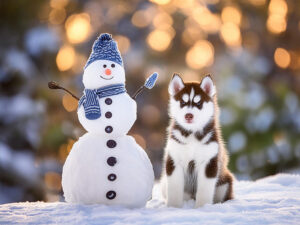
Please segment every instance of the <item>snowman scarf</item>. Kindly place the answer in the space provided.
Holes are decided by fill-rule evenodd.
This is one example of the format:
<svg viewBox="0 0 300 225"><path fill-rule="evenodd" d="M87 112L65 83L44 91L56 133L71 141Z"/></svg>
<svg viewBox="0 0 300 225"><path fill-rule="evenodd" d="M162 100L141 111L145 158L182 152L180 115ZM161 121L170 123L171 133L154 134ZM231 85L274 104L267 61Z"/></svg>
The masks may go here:
<svg viewBox="0 0 300 225"><path fill-rule="evenodd" d="M84 90L84 94L79 101L78 109L81 105L83 105L85 112L86 119L93 120L97 119L101 117L101 111L98 99L110 96L119 95L117 94L125 93L126 91L124 84L114 84L116 85L111 85L107 86L97 89L86 89Z"/></svg>

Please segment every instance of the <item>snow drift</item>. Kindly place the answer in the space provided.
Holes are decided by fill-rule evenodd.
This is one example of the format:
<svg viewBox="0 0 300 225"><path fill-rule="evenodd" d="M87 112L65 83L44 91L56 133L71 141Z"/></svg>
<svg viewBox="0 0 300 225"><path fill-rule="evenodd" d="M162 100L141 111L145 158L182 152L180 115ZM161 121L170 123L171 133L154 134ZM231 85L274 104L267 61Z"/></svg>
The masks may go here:
<svg viewBox="0 0 300 225"><path fill-rule="evenodd" d="M114 206L70 204L62 202L51 203L37 202L29 202L6 204L0 205L0 224L14 224L18 223L35 224L136 224L229 224L300 224L300 175L280 174L273 176L258 180L254 182L248 181L235 182L235 199L222 204L209 205L196 209L192 209L193 201L186 202L183 209L167 208L161 198L159 191L159 185L155 186L153 192L153 199L149 202L145 208L137 209L128 209Z"/></svg>

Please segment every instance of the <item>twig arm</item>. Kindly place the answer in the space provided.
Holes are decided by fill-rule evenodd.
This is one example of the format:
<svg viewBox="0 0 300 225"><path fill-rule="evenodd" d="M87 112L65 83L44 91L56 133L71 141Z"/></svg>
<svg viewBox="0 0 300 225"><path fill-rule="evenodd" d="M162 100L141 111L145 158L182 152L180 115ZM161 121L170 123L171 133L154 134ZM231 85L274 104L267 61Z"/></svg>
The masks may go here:
<svg viewBox="0 0 300 225"><path fill-rule="evenodd" d="M135 100L138 95L143 91L145 87L143 86L141 86L132 96L133 99Z"/></svg>
<svg viewBox="0 0 300 225"><path fill-rule="evenodd" d="M63 87L62 87L55 82L54 81L50 81L49 83L48 81L48 87L51 89L60 89L66 91L68 93L74 98L79 101L79 98L71 92Z"/></svg>

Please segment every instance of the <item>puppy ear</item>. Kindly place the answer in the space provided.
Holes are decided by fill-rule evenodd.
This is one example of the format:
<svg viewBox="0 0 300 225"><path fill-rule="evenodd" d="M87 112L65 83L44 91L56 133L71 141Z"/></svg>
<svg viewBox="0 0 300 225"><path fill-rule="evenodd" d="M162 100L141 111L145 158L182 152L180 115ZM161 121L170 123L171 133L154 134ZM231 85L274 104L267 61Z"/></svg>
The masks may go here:
<svg viewBox="0 0 300 225"><path fill-rule="evenodd" d="M215 96L216 90L215 86L211 77L212 76L208 74L208 75L205 76L202 80L200 86L205 93L211 97Z"/></svg>
<svg viewBox="0 0 300 225"><path fill-rule="evenodd" d="M184 88L184 84L181 77L178 74L174 73L169 85L168 90L170 95L173 96L177 93Z"/></svg>

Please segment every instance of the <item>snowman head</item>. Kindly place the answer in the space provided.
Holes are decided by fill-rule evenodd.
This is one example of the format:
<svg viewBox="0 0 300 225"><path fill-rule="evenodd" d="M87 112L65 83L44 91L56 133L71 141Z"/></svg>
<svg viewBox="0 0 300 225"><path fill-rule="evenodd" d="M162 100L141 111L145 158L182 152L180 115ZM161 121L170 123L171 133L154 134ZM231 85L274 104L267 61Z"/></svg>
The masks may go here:
<svg viewBox="0 0 300 225"><path fill-rule="evenodd" d="M83 83L86 89L96 89L101 87L118 83L125 83L125 73L121 56L116 43L112 38L110 34L101 34L97 40L94 43L91 54L85 66L83 77Z"/></svg>

